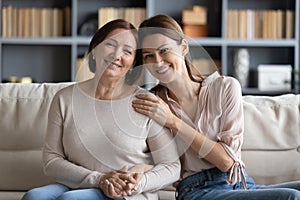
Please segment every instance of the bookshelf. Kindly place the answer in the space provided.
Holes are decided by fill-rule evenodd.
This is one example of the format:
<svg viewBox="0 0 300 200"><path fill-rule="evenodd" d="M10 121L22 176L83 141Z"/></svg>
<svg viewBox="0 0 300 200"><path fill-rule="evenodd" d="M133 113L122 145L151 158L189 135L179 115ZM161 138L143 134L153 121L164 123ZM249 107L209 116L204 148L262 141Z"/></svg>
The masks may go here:
<svg viewBox="0 0 300 200"><path fill-rule="evenodd" d="M41 37L6 37L2 35L0 39L0 76L1 82L5 82L9 77L14 76L20 77L27 76L32 77L35 82L51 82L74 81L76 74L76 62L77 58L83 55L87 49L91 37L82 33L82 25L87 21L93 19L98 19L98 12L99 8L111 7L114 8L145 8L147 17L162 13L167 14L175 18L178 22L182 24L182 13L183 9L194 5L205 6L207 9L207 37L195 38L190 39L189 42L192 49L197 49L199 44L204 47L214 60L218 60L221 64L221 72L225 75L233 76L233 59L234 51L239 48L247 48L250 55L250 68L249 87L243 89L243 94L253 94L270 95L274 94L287 93L287 91L265 92L257 90L257 66L260 64L290 64L295 70L299 70L299 56L300 35L299 24L300 0L213 0L209 1L203 0L103 0L67 0L63 1L47 0L0 0L1 12L2 17L3 8L10 5L17 8L58 8L63 9L69 6L71 18L69 34L64 34L59 36ZM228 17L227 13L231 10L290 10L294 12L294 22L293 26L292 37L286 38L236 38L228 36ZM292 93L300 93L299 85L292 83ZM299 81L299 77L292 73L292 81ZM3 22L1 19L1 33L3 33Z"/></svg>

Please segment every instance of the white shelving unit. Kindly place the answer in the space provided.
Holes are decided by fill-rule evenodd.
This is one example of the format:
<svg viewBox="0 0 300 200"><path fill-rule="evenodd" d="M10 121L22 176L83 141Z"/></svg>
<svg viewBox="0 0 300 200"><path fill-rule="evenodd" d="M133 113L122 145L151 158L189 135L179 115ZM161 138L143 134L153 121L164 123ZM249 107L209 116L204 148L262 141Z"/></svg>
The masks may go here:
<svg viewBox="0 0 300 200"><path fill-rule="evenodd" d="M189 41L192 48L196 48L200 43L213 58L221 61L222 69L222 74L233 76L233 65L232 61L233 53L236 48L248 48L250 55L250 66L252 71L257 71L257 65L261 63L276 64L290 64L295 70L299 70L299 47L300 5L299 0L215 0L208 1L204 0L97 0L67 0L63 1L47 0L0 0L0 4L1 8L8 5L19 7L59 7L70 6L72 11L72 24L71 35L57 38L0 38L0 78L2 83L11 76L31 76L35 82L51 82L74 81L76 74L76 59L84 54L92 37L86 36L80 36L79 31L81 24L91 16L96 16L100 7L142 7L146 8L148 17L162 13L167 14L173 17L181 23L181 15L183 8L195 5L199 5L206 6L208 10L208 37L204 38L194 38ZM226 36L226 13L228 9L291 9L295 11L295 27L294 38L290 39L256 39L252 40L228 39ZM257 81L255 75L250 75L250 87L243 90L245 94L262 94L271 95L276 93L264 92L257 91ZM299 85L293 83L292 87L295 94L300 92ZM293 80L299 81L299 77L293 75Z"/></svg>

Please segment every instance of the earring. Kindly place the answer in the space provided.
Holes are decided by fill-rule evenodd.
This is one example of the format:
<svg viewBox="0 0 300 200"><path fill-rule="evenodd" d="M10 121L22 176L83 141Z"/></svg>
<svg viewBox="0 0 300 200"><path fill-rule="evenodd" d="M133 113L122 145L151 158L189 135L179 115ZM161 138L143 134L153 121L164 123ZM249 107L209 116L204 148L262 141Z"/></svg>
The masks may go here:
<svg viewBox="0 0 300 200"><path fill-rule="evenodd" d="M95 59L95 57L93 53L92 58L94 61Z"/></svg>

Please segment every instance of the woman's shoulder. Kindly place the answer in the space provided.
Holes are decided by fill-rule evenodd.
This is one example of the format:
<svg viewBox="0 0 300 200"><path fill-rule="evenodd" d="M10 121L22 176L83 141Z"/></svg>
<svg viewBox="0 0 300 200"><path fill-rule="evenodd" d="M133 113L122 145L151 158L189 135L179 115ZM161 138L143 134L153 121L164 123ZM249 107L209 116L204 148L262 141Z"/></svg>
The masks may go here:
<svg viewBox="0 0 300 200"><path fill-rule="evenodd" d="M57 91L53 98L53 101L57 100L60 101L66 101L72 97L73 91L76 85L76 83L69 85Z"/></svg>
<svg viewBox="0 0 300 200"><path fill-rule="evenodd" d="M241 86L238 80L235 78L231 76L223 76L225 75L221 76L222 77L222 81L225 86L230 87L235 87L240 88Z"/></svg>
<svg viewBox="0 0 300 200"><path fill-rule="evenodd" d="M73 92L74 88L76 84L76 83L69 85L57 91L56 96L65 96Z"/></svg>
<svg viewBox="0 0 300 200"><path fill-rule="evenodd" d="M210 79L211 86L215 87L216 88L225 88L229 89L232 88L237 89L241 89L241 86L238 80L235 78L231 76L225 75L221 75L217 73L213 74L209 77L207 78Z"/></svg>
<svg viewBox="0 0 300 200"><path fill-rule="evenodd" d="M233 77L229 76L222 75L218 74L211 74L212 77L208 77L210 80L205 83L205 84L210 92L209 93L213 98L217 97L232 96L240 96L242 92L241 90L241 86L237 79Z"/></svg>

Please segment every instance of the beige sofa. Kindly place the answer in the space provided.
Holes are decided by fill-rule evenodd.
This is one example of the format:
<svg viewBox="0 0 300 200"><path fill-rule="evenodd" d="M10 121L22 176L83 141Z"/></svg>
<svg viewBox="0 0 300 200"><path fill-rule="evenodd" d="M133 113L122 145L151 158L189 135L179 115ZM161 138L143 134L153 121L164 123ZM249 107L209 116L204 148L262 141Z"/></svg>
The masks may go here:
<svg viewBox="0 0 300 200"><path fill-rule="evenodd" d="M26 190L52 182L50 178L44 176L42 168L42 159L41 150L46 130L47 114L52 97L57 91L71 83L16 84L8 84L0 83L0 114L1 118L0 123L0 200L15 200L20 199ZM254 178L257 183L263 184L267 184L300 179L300 117L300 95L295 95L291 94L277 97L249 96L243 96L245 117L245 136L242 154L248 173ZM174 191L170 191L160 190L161 199L174 199Z"/></svg>

